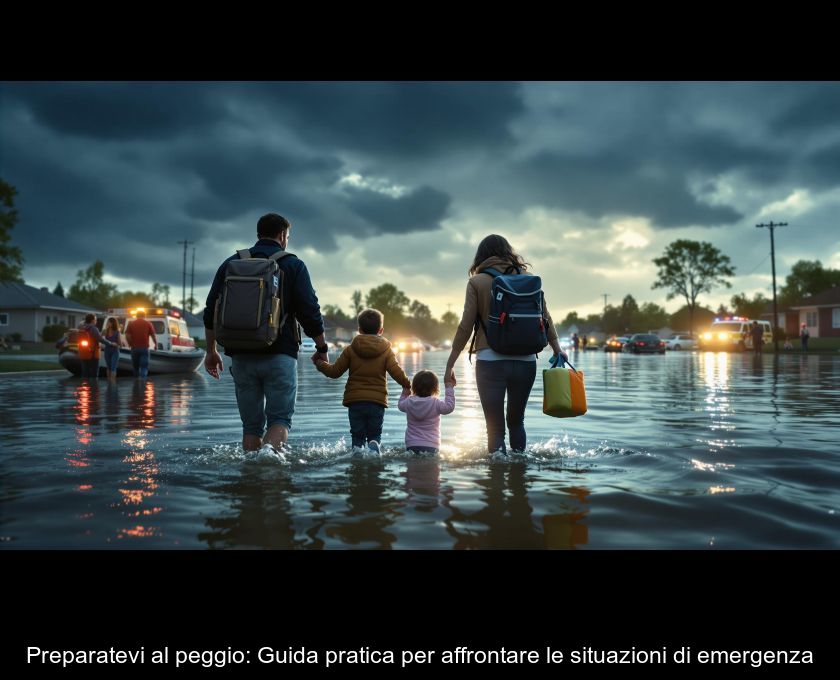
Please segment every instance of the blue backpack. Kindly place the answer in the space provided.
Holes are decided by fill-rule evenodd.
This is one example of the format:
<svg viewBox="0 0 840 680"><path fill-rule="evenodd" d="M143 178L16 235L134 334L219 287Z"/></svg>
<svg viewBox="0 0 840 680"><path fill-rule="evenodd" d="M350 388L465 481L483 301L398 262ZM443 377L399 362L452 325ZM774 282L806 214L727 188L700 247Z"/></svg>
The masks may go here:
<svg viewBox="0 0 840 680"><path fill-rule="evenodd" d="M539 276L521 274L517 267L516 274L502 273L495 269L489 268L481 272L493 276L488 322L486 327L479 314L476 320L469 354L471 359L475 343L477 329L481 326L491 348L500 354L513 355L539 354L548 343L546 328L544 297Z"/></svg>

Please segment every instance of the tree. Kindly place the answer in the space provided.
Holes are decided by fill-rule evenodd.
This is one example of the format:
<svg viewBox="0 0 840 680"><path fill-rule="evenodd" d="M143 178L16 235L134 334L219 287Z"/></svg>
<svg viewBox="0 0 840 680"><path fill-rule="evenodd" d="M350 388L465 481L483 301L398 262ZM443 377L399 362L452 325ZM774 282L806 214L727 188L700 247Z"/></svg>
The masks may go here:
<svg viewBox="0 0 840 680"><path fill-rule="evenodd" d="M144 308L152 308L157 306L148 293L144 291L119 291L111 298L108 306L118 308L125 308L129 309L141 307Z"/></svg>
<svg viewBox="0 0 840 680"><path fill-rule="evenodd" d="M622 326L622 332L634 328L635 317L639 309L638 304L633 296L628 294L623 299L619 317L620 322Z"/></svg>
<svg viewBox="0 0 840 680"><path fill-rule="evenodd" d="M348 315L344 313L342 309L336 305L331 304L327 304L322 307L322 312L324 315L329 316L339 322L350 322L353 320Z"/></svg>
<svg viewBox="0 0 840 680"><path fill-rule="evenodd" d="M60 282L60 280L53 291L53 294L63 298L65 295L64 290Z"/></svg>
<svg viewBox="0 0 840 680"><path fill-rule="evenodd" d="M366 298L366 306L377 309L385 315L386 322L391 326L400 326L405 318L405 311L409 304L409 298L393 284L387 283L370 290Z"/></svg>
<svg viewBox="0 0 840 680"><path fill-rule="evenodd" d="M576 311L570 311L563 320L560 325L563 328L568 328L573 325L580 325L581 321Z"/></svg>
<svg viewBox="0 0 840 680"><path fill-rule="evenodd" d="M363 308L362 303L362 294L361 290L354 290L351 299L355 317L361 312Z"/></svg>
<svg viewBox="0 0 840 680"><path fill-rule="evenodd" d="M191 295L186 302L187 310L192 314L194 309L198 307L199 305L198 301Z"/></svg>
<svg viewBox="0 0 840 680"><path fill-rule="evenodd" d="M0 203L2 207L0 211L0 282L10 282L23 283L22 270L24 259L20 248L8 245L11 239L10 232L18 221L18 214L14 206L14 197L17 193L17 189L0 178Z"/></svg>
<svg viewBox="0 0 840 680"><path fill-rule="evenodd" d="M670 316L666 310L655 303L649 302L645 302L640 308L635 317L635 329L639 332L658 329L667 325Z"/></svg>
<svg viewBox="0 0 840 680"><path fill-rule="evenodd" d="M169 299L170 293L170 287L171 286L154 282L152 288L150 297L154 306L171 306L171 303Z"/></svg>
<svg viewBox="0 0 840 680"><path fill-rule="evenodd" d="M685 299L689 312L689 330L693 333L694 323L693 318L699 294L711 292L712 288L719 285L732 287L724 277L734 276L735 269L731 264L730 258L722 253L710 243L680 239L673 242L667 247L663 256L653 260L659 269L652 289L663 288L668 291L667 296L668 301L680 295Z"/></svg>
<svg viewBox="0 0 840 680"><path fill-rule="evenodd" d="M770 300L760 292L755 294L752 300L745 294L737 294L733 296L730 301L734 315L746 317L750 319L758 319L766 308Z"/></svg>
<svg viewBox="0 0 840 680"><path fill-rule="evenodd" d="M428 321L432 319L431 311L429 307L418 300L414 300L410 305L409 312L412 317L416 319Z"/></svg>
<svg viewBox="0 0 840 680"><path fill-rule="evenodd" d="M779 290L779 302L783 305L795 304L805 297L816 294L829 289L833 286L840 286L840 270L825 268L819 260L815 261L800 260L794 264L789 275L785 278L785 285Z"/></svg>
<svg viewBox="0 0 840 680"><path fill-rule="evenodd" d="M103 279L104 264L98 260L85 270L78 270L77 275L77 280L70 288L68 292L68 298L99 309L104 309L112 305L117 298L117 287L113 284L105 283Z"/></svg>
<svg viewBox="0 0 840 680"><path fill-rule="evenodd" d="M454 334L459 324L460 320L458 316L451 311L447 311L442 315L439 323L442 335L451 338Z"/></svg>

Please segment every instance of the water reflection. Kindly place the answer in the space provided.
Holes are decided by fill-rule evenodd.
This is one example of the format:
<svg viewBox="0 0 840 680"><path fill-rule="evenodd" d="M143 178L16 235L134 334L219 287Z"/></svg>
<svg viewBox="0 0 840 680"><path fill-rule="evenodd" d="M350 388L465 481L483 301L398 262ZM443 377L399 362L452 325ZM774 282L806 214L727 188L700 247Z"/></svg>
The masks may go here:
<svg viewBox="0 0 840 680"><path fill-rule="evenodd" d="M287 471L271 468L267 469L257 464L247 464L239 476L227 479L220 484L212 487L213 495L222 500L226 510L217 516L208 517L203 521L208 530L198 533L198 539L212 548L238 547L285 548L304 547L308 542L306 538L297 536L292 516L292 500L299 492ZM323 541L315 541L312 547L322 547Z"/></svg>
<svg viewBox="0 0 840 680"><path fill-rule="evenodd" d="M111 507L118 510L128 522L116 531L116 539L161 537L162 532L154 517L164 510L157 496L159 492L161 471L156 452L159 442L153 431L159 415L154 381L133 381L126 417L126 426L121 443L128 452L121 460L128 468L128 475L117 487L119 498Z"/></svg>
<svg viewBox="0 0 840 680"><path fill-rule="evenodd" d="M347 545L361 547L390 548L396 540L396 534L388 529L397 519L402 503L392 496L390 486L394 483L386 480L383 474L385 467L381 461L369 460L360 460L351 462L346 471L347 488L346 495L346 510L332 517L325 523L324 532L327 537L338 540Z"/></svg>

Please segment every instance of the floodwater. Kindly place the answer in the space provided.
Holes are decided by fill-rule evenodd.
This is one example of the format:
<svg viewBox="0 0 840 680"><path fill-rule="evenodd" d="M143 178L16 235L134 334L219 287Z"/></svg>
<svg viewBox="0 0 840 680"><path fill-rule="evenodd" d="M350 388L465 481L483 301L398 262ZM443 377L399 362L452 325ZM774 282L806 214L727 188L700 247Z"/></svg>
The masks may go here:
<svg viewBox="0 0 840 680"><path fill-rule="evenodd" d="M392 407L386 411L381 461L351 458L346 410L340 401L345 380L325 379L305 358L299 361L299 392L289 453L244 452L230 373L217 382L203 373L149 379L88 382L63 374L0 376L0 548L678 548L683 549L840 548L840 357L683 352L643 356L586 351L570 358L585 373L589 411L584 417L557 420L541 413L542 381L538 375L527 411L528 451L522 455L496 461L486 453L484 424L471 367L464 358L457 364L456 412L442 418L443 452L435 459L414 458L403 451L405 416L395 408L400 388L389 380ZM447 352L428 352L400 358L408 374L427 367L442 375Z"/></svg>

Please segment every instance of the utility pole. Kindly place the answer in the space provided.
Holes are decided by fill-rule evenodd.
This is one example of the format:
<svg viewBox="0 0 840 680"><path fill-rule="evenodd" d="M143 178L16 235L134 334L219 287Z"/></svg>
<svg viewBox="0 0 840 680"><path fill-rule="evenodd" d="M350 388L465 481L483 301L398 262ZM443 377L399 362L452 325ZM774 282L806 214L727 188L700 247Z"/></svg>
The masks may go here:
<svg viewBox="0 0 840 680"><path fill-rule="evenodd" d="M602 294L602 295L604 298L604 316L606 315L607 301L608 296L609 298L609 294Z"/></svg>
<svg viewBox="0 0 840 680"><path fill-rule="evenodd" d="M775 259L774 236L774 229L778 227L783 227L788 226L788 223L773 223L772 221L768 224L763 224L756 225L756 228L768 228L770 233L771 241L771 257L772 277L773 299L773 320L772 324L773 334L774 350L777 355L779 350L778 345L777 330L778 318L777 305L776 282Z"/></svg>
<svg viewBox="0 0 840 680"><path fill-rule="evenodd" d="M181 309L184 310L186 309L186 268L187 248L188 244L194 243L185 239L186 240L177 242L184 245L183 252L182 282L182 305Z"/></svg>
<svg viewBox="0 0 840 680"><path fill-rule="evenodd" d="M195 247L193 247L192 256L191 282L191 286L190 305L189 312L191 313L193 312L194 292L194 280L195 258Z"/></svg>

